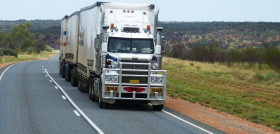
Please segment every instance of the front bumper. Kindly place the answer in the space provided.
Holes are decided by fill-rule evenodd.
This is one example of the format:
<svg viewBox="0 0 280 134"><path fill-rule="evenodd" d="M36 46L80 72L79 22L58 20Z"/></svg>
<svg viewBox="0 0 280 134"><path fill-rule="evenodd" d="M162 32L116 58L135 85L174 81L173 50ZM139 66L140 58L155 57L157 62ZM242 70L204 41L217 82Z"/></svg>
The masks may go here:
<svg viewBox="0 0 280 134"><path fill-rule="evenodd" d="M156 101L165 101L166 97L166 81L167 71L165 70L152 70L151 68L151 64L149 63L138 63L122 62L121 61L119 69L113 69L105 68L103 69L102 78L102 99L119 100L135 100ZM131 83L123 82L123 78L127 78L129 77L138 78L142 78L146 80L143 84L143 80L141 83ZM117 76L118 78L118 83L113 83L105 81L105 77L108 75L113 76ZM135 66L140 65L140 66L144 65L147 66L147 69L131 69L123 68L123 65ZM151 82L151 77L156 77L161 78L162 82L156 84ZM138 74L136 75L132 73L134 72L145 72L146 74L147 75L142 75ZM108 91L107 87L113 87L112 90ZM141 89L141 92L140 92L134 89ZM131 71L131 74L127 73ZM125 89L130 89L129 91ZM116 72L117 73L112 73L112 72ZM125 74L122 72L126 72Z"/></svg>

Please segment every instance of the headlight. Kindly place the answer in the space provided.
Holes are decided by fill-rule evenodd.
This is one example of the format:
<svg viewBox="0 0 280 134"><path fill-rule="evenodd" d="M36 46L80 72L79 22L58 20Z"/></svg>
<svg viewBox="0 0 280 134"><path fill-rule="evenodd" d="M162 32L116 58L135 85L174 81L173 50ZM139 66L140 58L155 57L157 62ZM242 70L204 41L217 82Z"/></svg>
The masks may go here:
<svg viewBox="0 0 280 134"><path fill-rule="evenodd" d="M106 76L105 77L105 81L111 83L118 83L118 76L114 76L110 75L112 76L108 75Z"/></svg>
<svg viewBox="0 0 280 134"><path fill-rule="evenodd" d="M159 84L163 83L163 78L161 77L151 77L151 83L155 83Z"/></svg>
<svg viewBox="0 0 280 134"><path fill-rule="evenodd" d="M157 70L159 68L159 64L156 62L152 62L152 66L151 64L152 69Z"/></svg>
<svg viewBox="0 0 280 134"><path fill-rule="evenodd" d="M113 60L111 64L112 68L119 68L119 63L114 61Z"/></svg>

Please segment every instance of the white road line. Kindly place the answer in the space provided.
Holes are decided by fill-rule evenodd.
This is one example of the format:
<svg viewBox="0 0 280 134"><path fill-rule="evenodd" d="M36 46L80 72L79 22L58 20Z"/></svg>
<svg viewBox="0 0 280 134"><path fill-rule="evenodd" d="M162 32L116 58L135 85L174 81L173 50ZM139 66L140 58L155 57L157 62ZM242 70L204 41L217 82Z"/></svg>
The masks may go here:
<svg viewBox="0 0 280 134"><path fill-rule="evenodd" d="M47 77L47 75L44 76Z"/></svg>
<svg viewBox="0 0 280 134"><path fill-rule="evenodd" d="M198 126L183 119L179 117L164 110L162 110L163 112L181 121L188 124L201 130L209 134L215 134L211 132L207 130L206 130L203 128ZM153 105L149 103L148 103L151 107Z"/></svg>
<svg viewBox="0 0 280 134"><path fill-rule="evenodd" d="M94 123L93 122L84 112L80 109L68 95L58 83L51 77L46 69L45 70L46 74L48 75L51 80L52 78L52 80L55 84L65 96L70 103L76 108L74 109L78 109L77 110L94 129L100 134L104 134L104 132Z"/></svg>
<svg viewBox="0 0 280 134"><path fill-rule="evenodd" d="M0 81L7 70L11 67L14 66L15 64L13 64L5 69L3 73L1 74L1 76L0 76ZM17 64L17 63L16 63Z"/></svg>
<svg viewBox="0 0 280 134"><path fill-rule="evenodd" d="M188 124L201 130L209 134L215 134L211 132L207 130L206 130L203 128L189 122L179 117L164 110L162 110L163 112L179 120L183 121L183 122Z"/></svg>
<svg viewBox="0 0 280 134"><path fill-rule="evenodd" d="M54 85L55 89L59 89L57 88L59 87L55 86Z"/></svg>
<svg viewBox="0 0 280 134"><path fill-rule="evenodd" d="M73 111L76 115L77 116L79 117L81 115L77 112L79 111L74 110Z"/></svg>
<svg viewBox="0 0 280 134"><path fill-rule="evenodd" d="M45 73L45 71L42 72Z"/></svg>
<svg viewBox="0 0 280 134"><path fill-rule="evenodd" d="M51 82L52 82L52 80L48 80Z"/></svg>
<svg viewBox="0 0 280 134"><path fill-rule="evenodd" d="M62 97L65 101L66 99L66 98L63 94Z"/></svg>

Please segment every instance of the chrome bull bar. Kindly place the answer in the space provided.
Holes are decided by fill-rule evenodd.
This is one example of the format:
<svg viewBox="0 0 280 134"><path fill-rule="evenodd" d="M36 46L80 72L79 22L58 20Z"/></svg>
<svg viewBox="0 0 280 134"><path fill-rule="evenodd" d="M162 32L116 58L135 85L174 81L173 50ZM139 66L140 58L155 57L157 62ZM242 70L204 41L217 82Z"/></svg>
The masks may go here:
<svg viewBox="0 0 280 134"><path fill-rule="evenodd" d="M152 70L151 67L151 63L138 63L124 62L120 62L120 67L117 69L115 69L103 68L102 79L102 98L105 99L127 100L150 100L148 101L155 100L159 100L157 101L163 100L163 102L166 98L166 83L167 71L165 70ZM124 77L122 76L133 77L144 77L148 78L146 83L123 83L122 78ZM145 92L136 93L136 91L131 92L133 93L128 93L123 89L126 87L130 87L133 86L145 88ZM142 70L144 69L123 69L123 65L147 65L149 69ZM110 76L118 76L118 83L114 83L106 82L105 79L107 75ZM114 92L113 90L110 90L110 92L106 92L105 89L106 86L114 86L118 87L118 92ZM163 92L164 93L160 94L157 92L151 94L150 90L152 89L150 88L163 88ZM151 78L153 77L158 77L163 78L161 83L151 83ZM147 75L124 74L123 75L123 71L128 72L147 72ZM122 94L124 93L131 94L131 97L123 97ZM136 96L140 94L147 96L145 97L138 97ZM109 74L110 72L111 71L115 71L118 73L113 74Z"/></svg>

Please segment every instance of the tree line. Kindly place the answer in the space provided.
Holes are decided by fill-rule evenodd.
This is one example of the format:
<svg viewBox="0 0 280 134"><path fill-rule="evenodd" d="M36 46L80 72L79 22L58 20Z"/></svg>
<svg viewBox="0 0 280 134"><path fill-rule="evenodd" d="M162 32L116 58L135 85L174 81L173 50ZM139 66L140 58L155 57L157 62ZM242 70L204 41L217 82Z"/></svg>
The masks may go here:
<svg viewBox="0 0 280 134"><path fill-rule="evenodd" d="M12 28L11 32L8 32L0 31L0 55L12 55L16 57L18 53L29 51L40 53L40 51L45 49L46 45L42 42L37 41L34 34L30 32L30 29L31 25L28 21L27 23L20 24Z"/></svg>
<svg viewBox="0 0 280 134"><path fill-rule="evenodd" d="M259 69L262 69L262 64L268 64L270 67L278 72L280 72L280 47L276 45L269 44L268 42L266 46L261 46L257 47L253 46L248 46L244 48L238 48L238 46L233 44L228 47L228 49L221 49L219 48L220 44L218 42L214 42L207 45L201 46L195 46L191 48L183 44L176 44L172 46L167 49L165 55L172 57L194 61L205 62L211 62L209 63L219 62L227 65L230 66L235 62L239 62L243 65L244 63L248 63L251 68L254 64L259 64Z"/></svg>

